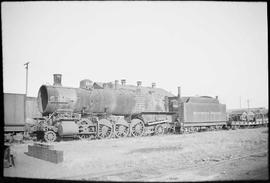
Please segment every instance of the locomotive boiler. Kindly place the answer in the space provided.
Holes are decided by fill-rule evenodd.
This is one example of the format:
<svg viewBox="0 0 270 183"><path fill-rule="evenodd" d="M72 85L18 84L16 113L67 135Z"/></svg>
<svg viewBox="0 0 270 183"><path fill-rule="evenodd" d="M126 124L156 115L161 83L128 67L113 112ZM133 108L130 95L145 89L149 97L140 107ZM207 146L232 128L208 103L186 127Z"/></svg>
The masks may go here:
<svg viewBox="0 0 270 183"><path fill-rule="evenodd" d="M126 115L143 111L148 112L163 112L167 111L166 107L163 100L165 94L161 95L160 93L156 94L157 90L153 88L150 92L143 91L139 87L134 90L125 88L126 89L122 89L108 88L88 90L80 88L76 88L57 86L51 86L41 85L38 96L38 103L39 109L42 114L46 115L54 112L59 109L68 109L74 112L79 112L83 111L89 113L100 113L107 112L112 114L121 115ZM169 92L165 92L167 96L173 96Z"/></svg>
<svg viewBox="0 0 270 183"><path fill-rule="evenodd" d="M157 88L154 82L151 87L143 87L141 81L137 81L137 86L131 85L126 85L126 80L122 80L120 85L118 81L106 83L93 82L89 80L81 80L79 88L63 87L61 83L61 74L54 74L54 85L42 85L39 90L37 99L38 103L38 107L44 118L37 119L36 132L39 132L40 136L48 142L54 141L59 137L65 137L69 136L84 139L135 136L140 136L148 134L154 134L159 135L169 131L188 131L197 130L203 127L218 127L226 125L226 105L220 104L217 98L207 97L181 97L180 87L178 87L178 95L176 96L161 88Z"/></svg>

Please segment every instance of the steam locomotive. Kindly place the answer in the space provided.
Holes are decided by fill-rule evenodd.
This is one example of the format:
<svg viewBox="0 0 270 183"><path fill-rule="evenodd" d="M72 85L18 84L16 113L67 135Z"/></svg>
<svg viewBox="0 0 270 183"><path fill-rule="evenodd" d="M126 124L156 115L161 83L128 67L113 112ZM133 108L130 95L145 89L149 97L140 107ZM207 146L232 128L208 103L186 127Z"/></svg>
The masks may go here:
<svg viewBox="0 0 270 183"><path fill-rule="evenodd" d="M52 142L63 137L71 137L84 139L103 138L134 136L153 135L153 134L160 135L166 132L172 132L180 133L186 131L197 131L203 128L219 129L226 126L226 105L219 103L218 97L215 98L206 96L198 97L181 97L181 88L178 86L178 95L176 96L169 92L161 88L157 88L154 82L151 87L143 87L141 81L137 81L137 86L131 85L126 85L126 80L121 80L121 85L117 79L114 83L100 83L85 79L81 81L79 88L63 87L61 83L62 78L62 74L54 74L54 85L42 85L39 90L37 99L39 111L43 114L41 118L36 118L36 123L34 131L38 136L38 138L43 139L48 142Z"/></svg>

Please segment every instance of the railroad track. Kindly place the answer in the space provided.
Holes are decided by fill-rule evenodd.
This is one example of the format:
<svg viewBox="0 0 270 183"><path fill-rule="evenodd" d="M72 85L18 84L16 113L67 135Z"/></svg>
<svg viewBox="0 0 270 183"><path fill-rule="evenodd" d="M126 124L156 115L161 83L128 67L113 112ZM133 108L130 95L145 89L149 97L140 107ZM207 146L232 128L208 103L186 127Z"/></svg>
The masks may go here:
<svg viewBox="0 0 270 183"><path fill-rule="evenodd" d="M132 180L139 181L143 181L154 180L162 177L167 175L168 174L177 174L177 172L182 171L180 170L186 171L191 170L195 168L196 169L202 168L213 167L217 166L233 161L241 159L243 159L262 154L268 153L268 151L261 151L259 152L242 154L242 155L237 157L223 160L211 160L207 162L197 164L191 163L183 167L179 168L170 168L168 169L165 165L161 166L157 169L158 171L159 172L163 172L152 176L146 175L148 176L142 176L142 178L134 179ZM83 174L72 176L67 177L63 177L60 179L73 180L103 180L100 178L105 177L118 177L116 176L127 174L131 174L135 172L144 174L145 171L147 175L148 170L147 169L137 168L125 168L121 169L113 170L97 172Z"/></svg>

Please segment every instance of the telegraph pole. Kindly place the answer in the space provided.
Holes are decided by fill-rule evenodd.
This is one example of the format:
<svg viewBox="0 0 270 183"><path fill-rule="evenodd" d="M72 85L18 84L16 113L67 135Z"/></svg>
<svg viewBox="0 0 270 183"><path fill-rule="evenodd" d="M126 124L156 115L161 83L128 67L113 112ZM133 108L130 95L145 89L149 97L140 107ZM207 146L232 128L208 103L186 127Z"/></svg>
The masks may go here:
<svg viewBox="0 0 270 183"><path fill-rule="evenodd" d="M240 109L241 107L241 95L240 97Z"/></svg>
<svg viewBox="0 0 270 183"><path fill-rule="evenodd" d="M24 121L26 124L27 116L27 111L26 113L27 109L27 106L26 101L28 89L28 66L30 62L26 62L24 65L26 70L26 88L24 100L24 108L25 106L24 113ZM25 135L28 133L25 131L24 134Z"/></svg>
<svg viewBox="0 0 270 183"><path fill-rule="evenodd" d="M247 101L248 112L247 117L249 114L249 102L250 102L248 98ZM248 121L249 123L249 118Z"/></svg>
<svg viewBox="0 0 270 183"><path fill-rule="evenodd" d="M25 94L27 97L28 87L28 66L30 62L28 62L24 64L26 71L26 89Z"/></svg>

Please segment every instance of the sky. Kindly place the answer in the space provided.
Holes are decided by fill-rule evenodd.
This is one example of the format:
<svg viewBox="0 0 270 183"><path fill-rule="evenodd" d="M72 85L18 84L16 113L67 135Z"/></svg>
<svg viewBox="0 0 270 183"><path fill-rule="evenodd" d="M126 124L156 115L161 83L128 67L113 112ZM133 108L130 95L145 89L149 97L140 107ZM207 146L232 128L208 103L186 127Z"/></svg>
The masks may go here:
<svg viewBox="0 0 270 183"><path fill-rule="evenodd" d="M95 82L107 82L117 80L126 79L127 83L135 85L137 81L142 81L142 86L151 86L151 82L156 82L157 87L162 88L177 95L177 86L181 86L181 96L218 96L221 103L226 104L227 108L247 107L247 100L249 100L249 107L268 107L268 57L267 2L165 2L134 1L128 2L121 1L113 2L106 1L88 2L75 1L69 2L60 1L56 2L1 2L2 24L3 84L4 93L25 93L26 83L26 70L23 63L29 62L28 79L28 96L37 96L39 88L42 84L53 84L53 74L57 73L62 74L62 86L79 87L80 80L89 79Z"/></svg>

